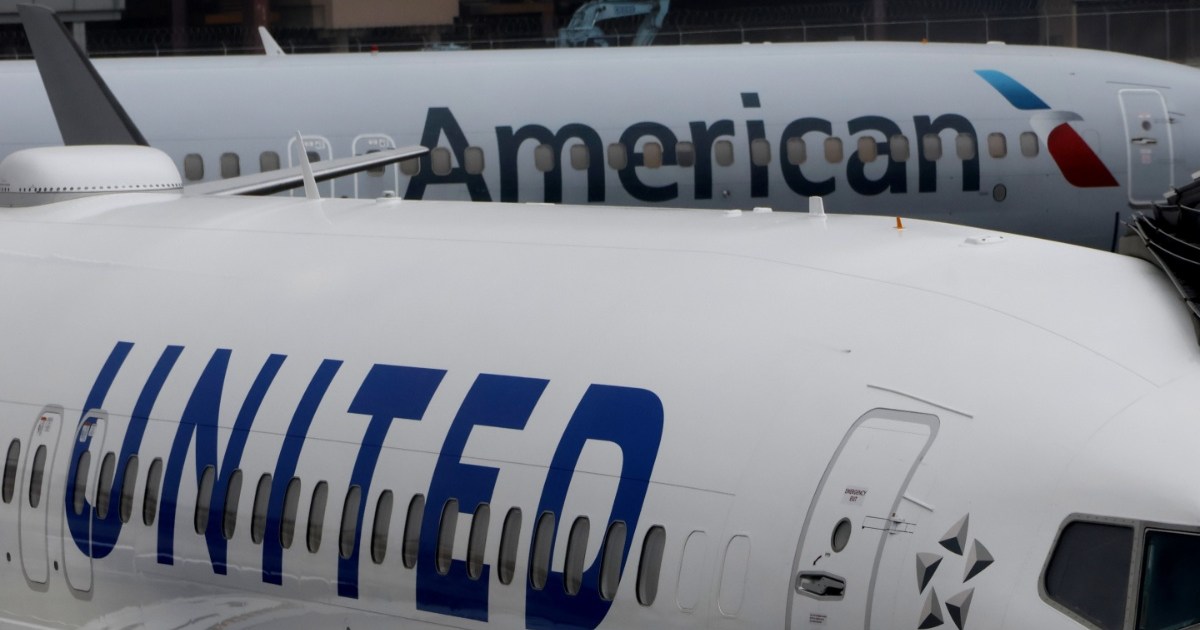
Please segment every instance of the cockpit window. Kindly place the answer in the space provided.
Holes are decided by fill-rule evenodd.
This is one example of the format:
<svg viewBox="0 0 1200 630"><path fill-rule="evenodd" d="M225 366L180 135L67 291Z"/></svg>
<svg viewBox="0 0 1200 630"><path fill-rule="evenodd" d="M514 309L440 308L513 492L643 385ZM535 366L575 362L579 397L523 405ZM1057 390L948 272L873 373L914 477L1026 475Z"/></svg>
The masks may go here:
<svg viewBox="0 0 1200 630"><path fill-rule="evenodd" d="M1145 532L1145 554L1141 584L1141 592L1137 630L1179 630L1200 623L1200 535L1151 530Z"/></svg>
<svg viewBox="0 0 1200 630"><path fill-rule="evenodd" d="M1104 630L1121 630L1124 621L1132 557L1134 533L1132 527L1092 522L1077 521L1069 524L1062 531L1045 573L1045 591L1050 599ZM1177 628L1182 626L1153 626L1157 630L1161 628Z"/></svg>

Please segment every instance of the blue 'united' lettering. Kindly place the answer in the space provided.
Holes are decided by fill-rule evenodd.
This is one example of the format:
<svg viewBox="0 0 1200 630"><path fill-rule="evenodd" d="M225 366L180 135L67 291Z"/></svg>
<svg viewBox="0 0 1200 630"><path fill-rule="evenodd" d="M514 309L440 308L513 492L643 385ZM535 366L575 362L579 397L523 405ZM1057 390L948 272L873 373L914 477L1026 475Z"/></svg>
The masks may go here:
<svg viewBox="0 0 1200 630"><path fill-rule="evenodd" d="M444 440L428 491L418 550L416 606L419 610L487 622L490 565L484 564L477 579L469 578L465 561L454 560L445 575L435 570L441 511L451 498L472 513L493 498L499 468L461 462L465 446L476 426L523 431L549 380L481 373L463 399ZM221 527L230 475L238 469L264 400L287 357L276 353L267 357L242 402L223 454L218 453L219 413L233 350L217 349L196 381L178 423L166 463L157 528L158 563L173 565L178 498L191 445L197 489L205 468L213 467L215 476L208 521L202 525L213 573L226 574L228 548ZM541 493L537 512L561 513L586 441L609 441L621 450L621 472L608 520L625 522L629 533L637 529L663 432L663 407L657 396L648 390L592 384L580 400L559 441ZM369 418L348 485L368 495L389 426L397 419L421 421L446 374L444 370L377 364L368 372L346 412ZM282 585L284 552L279 535L286 489L297 470L298 461L319 408L343 362L322 360L297 404L278 453L268 502L263 543L262 581ZM547 590L526 590L527 628L596 628L612 605L599 596L600 551L583 573L583 589L567 601L561 572L551 571ZM165 347L137 397L120 449L122 463L140 452L147 424L167 380L185 349L181 345ZM87 396L73 448L68 479L74 479L81 453L91 448L90 424L105 416L104 403L134 344L120 341L111 351ZM77 513L69 491L65 513L74 543L85 554L97 560L110 555L122 530L117 509L100 518L90 506ZM359 503L352 554L337 560L337 595L357 599L361 542L366 500ZM111 488L110 505L118 504L125 466L119 466ZM633 541L626 536L620 566L623 573Z"/></svg>

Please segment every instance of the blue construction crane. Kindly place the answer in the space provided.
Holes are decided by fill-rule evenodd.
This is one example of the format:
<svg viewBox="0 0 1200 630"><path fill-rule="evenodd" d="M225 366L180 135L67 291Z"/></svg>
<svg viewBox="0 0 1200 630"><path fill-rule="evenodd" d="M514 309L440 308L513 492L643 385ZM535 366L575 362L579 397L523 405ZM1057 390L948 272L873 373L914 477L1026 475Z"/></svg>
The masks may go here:
<svg viewBox="0 0 1200 630"><path fill-rule="evenodd" d="M591 0L580 7L573 15L571 20L567 26L559 30L557 45L561 47L596 46L609 46L608 36L597 24L602 21L645 15L631 45L638 46L650 45L662 26L669 8L669 0Z"/></svg>

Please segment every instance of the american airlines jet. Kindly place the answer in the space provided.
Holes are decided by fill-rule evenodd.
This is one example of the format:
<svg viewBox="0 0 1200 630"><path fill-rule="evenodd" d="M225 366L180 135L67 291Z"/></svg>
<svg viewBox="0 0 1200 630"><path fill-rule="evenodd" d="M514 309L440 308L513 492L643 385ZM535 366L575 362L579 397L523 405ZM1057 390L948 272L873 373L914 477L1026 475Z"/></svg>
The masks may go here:
<svg viewBox="0 0 1200 630"><path fill-rule="evenodd" d="M1199 70L1161 61L1096 51L1017 46L886 43L831 43L593 49L104 60L96 64L155 146L169 152L189 183L292 166L290 137L301 128L312 160L330 160L413 143L433 148L429 156L321 186L324 195L375 198L390 190L408 199L593 203L689 207L803 209L811 195L825 196L835 207L888 215L902 214L1014 231L1109 249L1113 245L1119 213L1149 204L1200 166ZM8 97L0 101L0 153L59 142L31 62L0 63L0 80Z"/></svg>
<svg viewBox="0 0 1200 630"><path fill-rule="evenodd" d="M1178 629L1200 623L1200 527L1194 486L1200 356L1193 321L1169 278L1141 260L1023 237L917 220L825 215L818 201L808 213L528 206L481 203L322 199L305 154L298 153L305 198L188 196L169 156L146 146L27 149L0 162L0 266L8 308L0 309L0 552L0 623L13 628L819 628Z"/></svg>

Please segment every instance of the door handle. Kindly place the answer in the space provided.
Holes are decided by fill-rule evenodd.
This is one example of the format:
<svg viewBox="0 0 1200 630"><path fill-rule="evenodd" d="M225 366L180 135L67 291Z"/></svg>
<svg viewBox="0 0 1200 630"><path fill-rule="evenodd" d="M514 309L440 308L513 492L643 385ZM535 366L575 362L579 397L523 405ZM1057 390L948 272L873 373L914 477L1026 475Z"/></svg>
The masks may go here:
<svg viewBox="0 0 1200 630"><path fill-rule="evenodd" d="M822 573L798 573L796 580L796 591L806 593L820 598L839 599L845 595L846 581L842 578L831 574L820 572Z"/></svg>
<svg viewBox="0 0 1200 630"><path fill-rule="evenodd" d="M1155 138L1141 137L1131 139L1131 143L1139 145L1152 145L1157 144L1158 140Z"/></svg>

